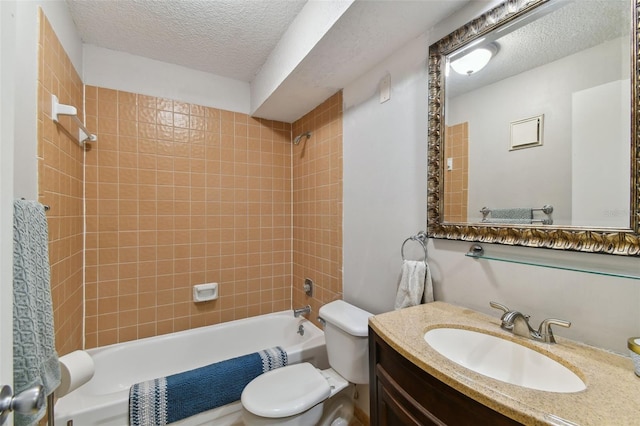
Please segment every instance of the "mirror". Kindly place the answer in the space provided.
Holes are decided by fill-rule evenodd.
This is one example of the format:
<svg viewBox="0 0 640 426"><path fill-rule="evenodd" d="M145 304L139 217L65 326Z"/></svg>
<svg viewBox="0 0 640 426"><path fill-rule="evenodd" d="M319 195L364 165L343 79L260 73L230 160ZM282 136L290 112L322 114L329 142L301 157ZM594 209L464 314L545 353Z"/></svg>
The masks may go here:
<svg viewBox="0 0 640 426"><path fill-rule="evenodd" d="M640 147L637 136L638 68L637 15L635 11L640 0L535 0L526 2L505 2L432 45L429 50L429 112L428 237L624 255L640 255ZM476 66L473 56L483 56L485 61Z"/></svg>

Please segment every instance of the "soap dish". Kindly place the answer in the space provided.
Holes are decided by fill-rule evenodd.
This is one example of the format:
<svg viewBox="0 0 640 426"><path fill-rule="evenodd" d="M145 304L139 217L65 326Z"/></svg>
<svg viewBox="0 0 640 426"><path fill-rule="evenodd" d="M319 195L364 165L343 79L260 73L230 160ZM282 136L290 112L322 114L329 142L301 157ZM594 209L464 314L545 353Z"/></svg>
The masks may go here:
<svg viewBox="0 0 640 426"><path fill-rule="evenodd" d="M628 339L628 347L634 364L635 374L640 377L640 337L633 337Z"/></svg>

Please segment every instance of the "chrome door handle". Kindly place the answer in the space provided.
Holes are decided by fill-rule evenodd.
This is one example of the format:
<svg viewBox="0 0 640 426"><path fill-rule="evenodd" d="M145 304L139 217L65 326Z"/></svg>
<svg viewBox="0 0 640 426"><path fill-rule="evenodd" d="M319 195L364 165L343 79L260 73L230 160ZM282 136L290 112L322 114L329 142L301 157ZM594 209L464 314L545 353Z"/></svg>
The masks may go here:
<svg viewBox="0 0 640 426"><path fill-rule="evenodd" d="M30 414L35 413L41 409L45 402L45 397L43 385L37 385L31 388L25 390L14 396L12 388L5 384L0 390L0 426L4 424L10 411L15 411L22 414Z"/></svg>

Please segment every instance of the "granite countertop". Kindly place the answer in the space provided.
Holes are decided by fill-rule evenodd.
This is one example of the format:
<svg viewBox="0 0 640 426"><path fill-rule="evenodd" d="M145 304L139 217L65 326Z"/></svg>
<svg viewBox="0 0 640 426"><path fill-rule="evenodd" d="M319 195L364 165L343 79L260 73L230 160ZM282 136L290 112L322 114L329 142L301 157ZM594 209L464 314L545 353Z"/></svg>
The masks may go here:
<svg viewBox="0 0 640 426"><path fill-rule="evenodd" d="M483 404L515 420L528 425L640 425L640 378L635 376L632 359L556 336L556 344L543 343L517 336L501 329L499 319L468 309L441 302L427 304L382 314L370 318L369 325L377 334L402 355L423 370L455 389ZM586 384L586 390L575 393L556 393L529 389L490 378L465 368L439 354L424 341L423 336L427 330L445 326L480 331L514 341L543 353L566 366L579 376Z"/></svg>

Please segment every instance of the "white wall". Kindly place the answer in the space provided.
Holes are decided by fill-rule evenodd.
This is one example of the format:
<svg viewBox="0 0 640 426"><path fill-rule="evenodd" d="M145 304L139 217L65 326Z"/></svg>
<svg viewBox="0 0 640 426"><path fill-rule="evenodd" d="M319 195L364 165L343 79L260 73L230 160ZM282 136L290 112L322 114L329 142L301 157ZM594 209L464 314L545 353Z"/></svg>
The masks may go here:
<svg viewBox="0 0 640 426"><path fill-rule="evenodd" d="M12 358L13 326L12 315L13 267L13 185L14 121L15 87L16 77L14 65L16 60L16 35L17 31L15 14L16 8L16 1L1 1L0 6L0 321L0 380L2 384L13 385L13 362ZM12 416L8 416L8 424L13 424Z"/></svg>
<svg viewBox="0 0 640 426"><path fill-rule="evenodd" d="M422 36L409 44L404 49L357 81L344 89L343 147L344 163L344 235L343 242L344 264L344 299L372 312L380 312L393 308L396 280L401 262L400 248L403 240L425 228L426 206L426 136L427 76L424 64L428 47L426 38ZM391 75L391 99L384 103L379 103L378 83L387 74ZM406 249L418 243L410 242Z"/></svg>
<svg viewBox="0 0 640 426"><path fill-rule="evenodd" d="M572 225L628 228L630 215L629 206L629 194L624 184L629 181L630 161L628 139L631 118L629 94L630 80L626 79L604 84L574 93L572 99L572 204ZM607 173L594 173L594 170L607 170Z"/></svg>
<svg viewBox="0 0 640 426"><path fill-rule="evenodd" d="M164 98L248 114L250 110L250 88L249 83L143 57L90 45L84 45L83 54L84 75L82 77L84 84Z"/></svg>
<svg viewBox="0 0 640 426"><path fill-rule="evenodd" d="M16 142L14 156L16 166L14 184L15 196L36 199L38 194L37 179L37 76L38 69L37 60L38 37L39 33L38 22L38 7L41 7L78 73L82 77L82 44L66 4L63 0L16 1L16 21L17 25L16 42L17 57L15 70L17 76L15 88L15 138Z"/></svg>
<svg viewBox="0 0 640 426"><path fill-rule="evenodd" d="M344 296L346 300L377 314L391 310L400 266L400 247L404 239L426 227L427 74L426 69L427 46L481 12L475 3L445 21L422 39L410 44L344 89ZM488 307L489 301L494 300L531 315L535 327L544 318L553 316L573 321L570 329L557 329L556 334L626 354L626 339L640 332L640 315L636 312L640 302L640 281L635 280L485 260L479 261L463 256L470 246L468 242L434 240L429 243L429 259L433 274L436 299L486 312L498 317L500 313ZM640 259L505 246L486 246L487 252L536 258L540 261L557 261L622 271L640 271ZM391 73L392 99L384 104L377 103L377 85L386 72ZM481 3L487 10L492 4Z"/></svg>

